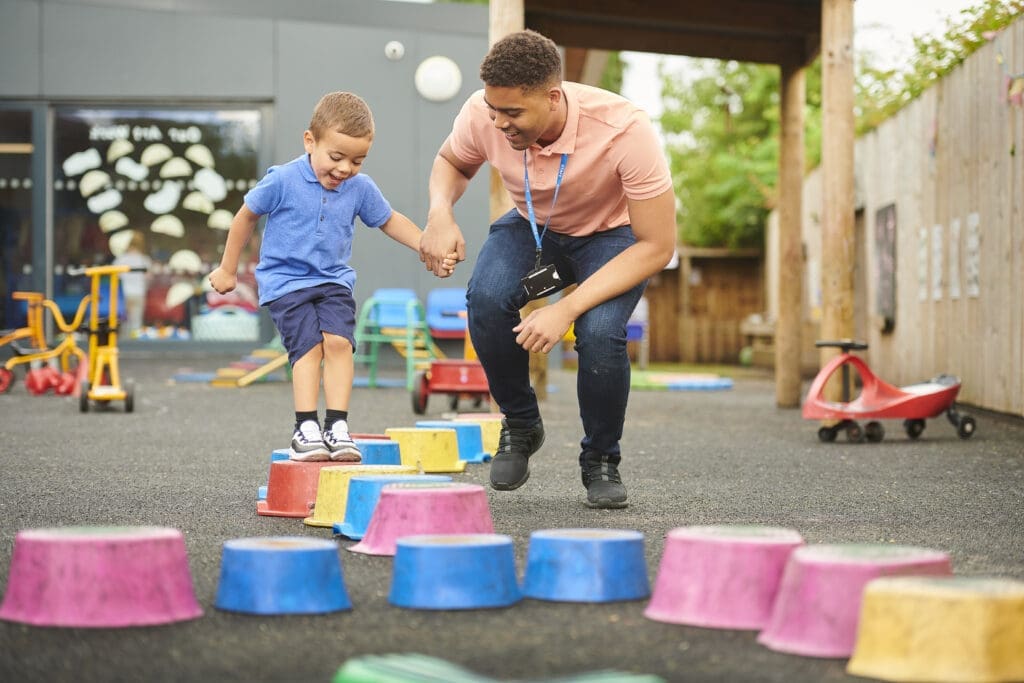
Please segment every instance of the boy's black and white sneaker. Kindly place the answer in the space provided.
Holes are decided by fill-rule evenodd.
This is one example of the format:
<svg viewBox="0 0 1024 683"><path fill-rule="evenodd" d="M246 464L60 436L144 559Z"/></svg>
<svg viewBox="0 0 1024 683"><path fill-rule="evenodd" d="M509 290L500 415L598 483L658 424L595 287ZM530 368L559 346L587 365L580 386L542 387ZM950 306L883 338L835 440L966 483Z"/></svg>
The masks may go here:
<svg viewBox="0 0 1024 683"><path fill-rule="evenodd" d="M323 441L329 452L330 459L334 461L349 462L361 462L361 452L349 435L347 423L345 420L338 420L323 435Z"/></svg>
<svg viewBox="0 0 1024 683"><path fill-rule="evenodd" d="M296 461L325 461L330 459L330 453L325 443L319 426L315 421L307 420L300 424L294 432L290 447L289 458Z"/></svg>

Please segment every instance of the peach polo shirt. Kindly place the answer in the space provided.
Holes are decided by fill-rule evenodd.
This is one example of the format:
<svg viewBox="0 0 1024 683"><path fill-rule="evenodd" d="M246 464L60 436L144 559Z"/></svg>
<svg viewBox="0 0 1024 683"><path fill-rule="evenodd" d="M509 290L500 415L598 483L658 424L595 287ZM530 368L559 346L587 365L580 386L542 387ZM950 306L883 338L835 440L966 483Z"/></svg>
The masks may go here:
<svg viewBox="0 0 1024 683"><path fill-rule="evenodd" d="M572 82L562 82L567 106L567 119L561 136L545 148L535 143L526 151L531 192L538 228L542 228L549 214L561 155L568 152L569 157L549 229L554 232L576 236L584 236L630 223L626 199L642 200L653 198L672 188L672 181L660 142L647 114L622 96L600 89ZM500 174L520 214L528 219L524 188L523 152L514 150L493 123L480 89L467 100L456 119L448 139L454 155L467 164L474 165L489 162Z"/></svg>

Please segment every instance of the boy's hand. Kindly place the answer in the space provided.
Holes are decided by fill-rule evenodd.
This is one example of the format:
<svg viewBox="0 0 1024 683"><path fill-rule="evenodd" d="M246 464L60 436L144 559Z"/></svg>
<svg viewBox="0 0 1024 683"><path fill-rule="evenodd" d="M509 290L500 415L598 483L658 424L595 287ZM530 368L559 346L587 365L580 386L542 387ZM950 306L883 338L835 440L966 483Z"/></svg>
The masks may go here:
<svg viewBox="0 0 1024 683"><path fill-rule="evenodd" d="M234 290L237 282L237 276L219 267L210 273L208 279L213 289L221 294L225 294Z"/></svg>
<svg viewBox="0 0 1024 683"><path fill-rule="evenodd" d="M450 276L454 273L455 267L459 260L457 252L451 252L444 257L442 264L442 269L441 273L437 275L440 278L446 278Z"/></svg>

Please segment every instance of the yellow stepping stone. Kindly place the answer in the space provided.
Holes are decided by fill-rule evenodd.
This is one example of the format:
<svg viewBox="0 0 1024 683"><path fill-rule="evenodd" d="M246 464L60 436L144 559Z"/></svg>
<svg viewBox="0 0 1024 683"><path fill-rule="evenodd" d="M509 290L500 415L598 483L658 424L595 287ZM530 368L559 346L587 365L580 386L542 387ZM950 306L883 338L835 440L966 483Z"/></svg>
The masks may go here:
<svg viewBox="0 0 1024 683"><path fill-rule="evenodd" d="M873 580L865 587L855 649L846 667L849 674L891 681L953 681L961 683L996 683L1024 680L1024 582L997 578L941 577L887 577Z"/></svg>
<svg viewBox="0 0 1024 683"><path fill-rule="evenodd" d="M455 429L403 428L390 428L385 430L385 435L399 443L402 464L408 466L418 466L426 473L459 473L465 470L467 462L459 459L457 433Z"/></svg>

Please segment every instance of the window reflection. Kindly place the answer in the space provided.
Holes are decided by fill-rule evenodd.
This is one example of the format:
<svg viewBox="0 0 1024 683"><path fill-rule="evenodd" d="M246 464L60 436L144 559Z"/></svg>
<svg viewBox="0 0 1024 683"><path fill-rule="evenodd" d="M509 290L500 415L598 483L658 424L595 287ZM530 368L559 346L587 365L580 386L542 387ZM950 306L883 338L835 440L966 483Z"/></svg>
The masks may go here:
<svg viewBox="0 0 1024 683"><path fill-rule="evenodd" d="M31 162L33 150L31 112L19 110L0 110L0 308L0 328L11 329L24 326L26 322L23 302L14 301L10 296L14 291L31 289L31 269L32 247L31 222L32 195Z"/></svg>
<svg viewBox="0 0 1024 683"><path fill-rule="evenodd" d="M238 290L225 297L202 291L203 277L219 259L233 214L242 204L244 193L256 182L260 113L254 110L132 110L75 108L56 111L54 146L54 293L62 310L73 312L88 286L84 278L73 275L76 267L115 262L128 263L147 272L125 279L125 335L142 339L175 338L254 340L258 339L258 309L254 273L259 247L258 236L251 240L240 262Z"/></svg>

